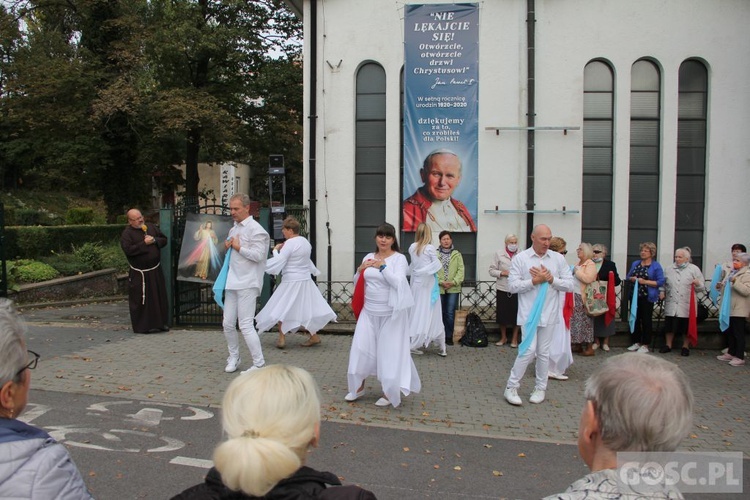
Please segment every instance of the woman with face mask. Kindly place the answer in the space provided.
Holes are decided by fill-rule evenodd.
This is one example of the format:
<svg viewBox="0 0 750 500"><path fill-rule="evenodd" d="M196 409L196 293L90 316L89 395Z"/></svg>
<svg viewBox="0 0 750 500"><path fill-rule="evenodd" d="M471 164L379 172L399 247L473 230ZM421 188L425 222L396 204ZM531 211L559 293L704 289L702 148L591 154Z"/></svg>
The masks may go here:
<svg viewBox="0 0 750 500"><path fill-rule="evenodd" d="M665 300L664 306L665 324L665 345L660 348L659 353L666 353L671 352L675 333L683 336L683 343L681 351L681 356L689 356L690 352L687 334L689 319L690 303L692 295L691 290L694 284L696 292L705 289L705 280L699 268L691 263L691 251L688 246L675 250L674 263L665 269L665 288L660 291L660 300ZM697 298L692 300L696 300L695 306L697 311Z"/></svg>
<svg viewBox="0 0 750 500"><path fill-rule="evenodd" d="M501 338L495 345L502 346L508 343L507 334L507 326L512 325L512 336L510 346L515 349L518 344L519 327L517 323L518 300L517 295L508 291L508 278L511 260L519 252L517 235L509 234L505 237L505 247L495 253L489 268L489 274L496 279L496 320L499 326Z"/></svg>
<svg viewBox="0 0 750 500"><path fill-rule="evenodd" d="M603 282L609 283L609 274L613 272L613 278L612 285L616 287L620 286L621 282L616 265L613 261L606 258L608 255L608 249L604 244L593 244L593 252L594 256L592 260L595 264L597 272L597 280ZM609 338L615 334L615 320L611 320L608 325L605 319L606 314L594 317L594 329L595 343L591 346L595 350L599 348L606 352L610 351L609 342Z"/></svg>
<svg viewBox="0 0 750 500"><path fill-rule="evenodd" d="M746 319L750 314L750 272L748 268L750 261L750 253L740 253L733 257L733 268L724 283L724 287L731 287L729 319L729 328L723 331L727 334L729 346L728 352L716 357L721 361L728 361L731 366L743 366L745 362L745 325Z"/></svg>

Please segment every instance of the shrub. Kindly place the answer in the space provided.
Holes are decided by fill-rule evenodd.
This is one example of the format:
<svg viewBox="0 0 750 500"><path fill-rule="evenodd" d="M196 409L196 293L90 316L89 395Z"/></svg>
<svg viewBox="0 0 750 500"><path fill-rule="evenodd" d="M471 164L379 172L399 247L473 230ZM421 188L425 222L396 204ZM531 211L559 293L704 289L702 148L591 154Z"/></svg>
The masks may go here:
<svg viewBox="0 0 750 500"><path fill-rule="evenodd" d="M66 214L65 223L68 225L85 225L94 223L95 216L93 208L78 207L68 209Z"/></svg>
<svg viewBox="0 0 750 500"><path fill-rule="evenodd" d="M88 242L79 247L74 247L73 253L77 260L83 264L88 268L87 271L95 271L103 268L103 260L104 252L102 246L98 243Z"/></svg>
<svg viewBox="0 0 750 500"><path fill-rule="evenodd" d="M52 267L42 262L27 259L10 262L8 264L7 270L9 277L9 281L20 283L35 283L50 280L59 277L59 272Z"/></svg>
<svg viewBox="0 0 750 500"><path fill-rule="evenodd" d="M36 226L41 224L42 215L39 211L34 209L21 208L16 210L15 215L15 221L18 225L23 226Z"/></svg>
<svg viewBox="0 0 750 500"><path fill-rule="evenodd" d="M57 270L62 276L72 276L90 271L88 265L82 262L72 253L53 253L49 256L39 258L41 261Z"/></svg>

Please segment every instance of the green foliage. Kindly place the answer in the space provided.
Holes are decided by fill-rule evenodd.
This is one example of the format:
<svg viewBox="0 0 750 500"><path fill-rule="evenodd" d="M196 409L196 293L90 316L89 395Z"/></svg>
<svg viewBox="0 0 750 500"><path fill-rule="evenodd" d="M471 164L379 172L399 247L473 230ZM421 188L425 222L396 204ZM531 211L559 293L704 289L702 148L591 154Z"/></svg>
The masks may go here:
<svg viewBox="0 0 750 500"><path fill-rule="evenodd" d="M93 271L103 269L103 255L104 255L102 246L98 243L85 243L79 247L75 247L73 252L76 258L85 265L88 271Z"/></svg>
<svg viewBox="0 0 750 500"><path fill-rule="evenodd" d="M7 271L9 278L9 282L12 286L13 284L32 283L50 280L59 277L60 273L52 267L42 262L25 259L7 263Z"/></svg>
<svg viewBox="0 0 750 500"><path fill-rule="evenodd" d="M27 226L32 226L41 225L42 215L37 209L31 209L24 208L18 209L15 213L15 219L18 225Z"/></svg>
<svg viewBox="0 0 750 500"><path fill-rule="evenodd" d="M47 256L54 252L60 253L69 251L74 247L85 242L108 244L119 242L119 238L124 228L122 225L89 225L85 226L56 226L52 227L32 226L5 227L5 254L7 258L37 258L41 256Z"/></svg>
<svg viewBox="0 0 750 500"><path fill-rule="evenodd" d="M69 208L67 212L65 221L67 225L77 225L94 224L94 210L91 208L81 208L75 207L73 208Z"/></svg>

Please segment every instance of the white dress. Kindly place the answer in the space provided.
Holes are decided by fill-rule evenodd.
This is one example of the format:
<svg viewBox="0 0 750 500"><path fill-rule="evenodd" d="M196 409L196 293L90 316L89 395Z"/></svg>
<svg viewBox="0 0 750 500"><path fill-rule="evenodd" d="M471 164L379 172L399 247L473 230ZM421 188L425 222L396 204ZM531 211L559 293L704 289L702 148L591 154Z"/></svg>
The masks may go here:
<svg viewBox="0 0 750 500"><path fill-rule="evenodd" d="M386 266L382 271L376 268L369 267L364 270L365 284L365 296L364 305L357 322L351 348L347 375L349 392L354 395L367 377L374 376L380 381L383 393L394 407L400 406L402 392L406 397L412 392L418 393L421 389L421 383L410 353L410 342L408 330L409 320L409 311L413 302L406 276L408 266L405 256L396 252L385 260ZM369 253L362 261L373 259L375 254ZM355 286L360 277L358 272L354 277Z"/></svg>
<svg viewBox="0 0 750 500"><path fill-rule="evenodd" d="M437 283L436 273L440 270L442 266L434 246L428 243L423 249L421 255L416 255L417 244L413 243L409 248L409 253L411 257L410 271L411 277L410 287L414 303L410 316L410 325L408 330L411 336L411 348L415 349L428 346L432 342L436 342L443 352L445 348L445 331L442 319L441 303L439 297L439 288L437 292L437 301L432 302L433 289Z"/></svg>
<svg viewBox="0 0 750 500"><path fill-rule="evenodd" d="M552 327L554 328L549 353L549 373L560 375L564 375L566 370L572 365L574 361L571 350L571 338L570 329L566 327L563 314L566 292L557 291L560 295L560 300L559 321ZM554 292L554 290L550 290L548 293Z"/></svg>
<svg viewBox="0 0 750 500"><path fill-rule="evenodd" d="M321 293L311 278L311 274L316 276L321 273L310 260L311 245L304 237L296 236L286 241L280 251L274 250L273 257L267 260L266 273L274 275L282 274L282 280L264 307L256 316L257 328L259 332L267 331L281 320L283 333L296 332L301 326L312 333L317 332L329 322L336 320L336 315L324 299Z"/></svg>

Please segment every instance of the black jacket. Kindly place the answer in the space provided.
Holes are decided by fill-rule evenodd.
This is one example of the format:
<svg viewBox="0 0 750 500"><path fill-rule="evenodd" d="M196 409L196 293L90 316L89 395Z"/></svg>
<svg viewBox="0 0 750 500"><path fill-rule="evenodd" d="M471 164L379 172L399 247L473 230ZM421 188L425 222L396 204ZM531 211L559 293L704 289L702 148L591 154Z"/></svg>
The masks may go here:
<svg viewBox="0 0 750 500"><path fill-rule="evenodd" d="M240 491L232 491L223 484L220 474L215 468L211 468L207 475L204 483L192 487L175 496L172 500L314 500L376 500L375 494L353 485L342 486L337 476L329 472L319 472L308 467L303 466L290 477L281 481L263 497L250 496Z"/></svg>

